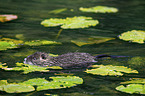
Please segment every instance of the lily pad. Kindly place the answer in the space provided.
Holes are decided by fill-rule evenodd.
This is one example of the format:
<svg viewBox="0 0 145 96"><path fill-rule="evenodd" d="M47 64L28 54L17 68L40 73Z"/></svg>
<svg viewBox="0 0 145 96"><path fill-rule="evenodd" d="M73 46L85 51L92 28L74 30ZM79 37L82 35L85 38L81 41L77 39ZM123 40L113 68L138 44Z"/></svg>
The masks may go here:
<svg viewBox="0 0 145 96"><path fill-rule="evenodd" d="M38 78L30 79L26 81L19 83L7 83L7 80L1 80L0 82L1 86L0 84L0 90L3 91L7 92L8 93L14 93L29 92L36 90L34 89L36 88L37 91L44 90L52 89L56 89L67 88L75 86L78 84L82 84L83 83L83 79L79 77L75 76L59 76L55 77L51 77L49 78L53 80L49 81L43 78ZM35 86L35 88L33 87Z"/></svg>
<svg viewBox="0 0 145 96"><path fill-rule="evenodd" d="M49 69L62 69L62 68L58 66L53 66L55 67L51 66L53 67L44 67L33 65L26 64L22 63L16 63L16 67L11 68L3 67L2 69L9 71L23 71L23 74L28 74L28 73L37 71L42 72L49 72L48 68Z"/></svg>
<svg viewBox="0 0 145 96"><path fill-rule="evenodd" d="M54 89L68 88L74 86L76 86L78 84L82 84L83 83L83 79L79 77L75 76L66 76L68 77L62 76L59 76L55 77L50 77L53 81L50 82L45 84L46 85L40 86L37 87L37 91L43 90Z"/></svg>
<svg viewBox="0 0 145 96"><path fill-rule="evenodd" d="M0 50L5 50L14 48L18 48L19 45L23 43L23 41L19 40L12 39L8 38L1 38L0 41Z"/></svg>
<svg viewBox="0 0 145 96"><path fill-rule="evenodd" d="M145 84L145 79L139 78L134 78L129 81L122 82L119 84Z"/></svg>
<svg viewBox="0 0 145 96"><path fill-rule="evenodd" d="M122 33L119 37L119 38L125 40L126 41L130 41L142 44L143 42L144 44L145 38L145 31L139 30L131 30L133 31L129 31Z"/></svg>
<svg viewBox="0 0 145 96"><path fill-rule="evenodd" d="M0 80L0 86L8 84L7 80Z"/></svg>
<svg viewBox="0 0 145 96"><path fill-rule="evenodd" d="M130 84L126 86L126 87L122 85L121 85L117 87L116 86L116 90L123 92L129 93L132 94L134 93L139 94L145 94L145 85L139 84Z"/></svg>
<svg viewBox="0 0 145 96"><path fill-rule="evenodd" d="M18 18L18 16L16 15L0 15L0 22L5 22L13 20Z"/></svg>
<svg viewBox="0 0 145 96"><path fill-rule="evenodd" d="M58 14L62 12L67 10L67 8L63 8L59 9L56 9L49 12L49 13Z"/></svg>
<svg viewBox="0 0 145 96"><path fill-rule="evenodd" d="M102 42L107 42L107 41L115 39L116 38L103 37L96 36L92 36L92 37L86 39L85 37L85 39L77 40L71 40L71 42L79 46L88 45L95 44L104 43Z"/></svg>
<svg viewBox="0 0 145 96"><path fill-rule="evenodd" d="M66 19L62 19L54 18L47 19L41 22L41 25L44 25L46 27L57 26L61 26L61 28L66 29L71 29L84 28L88 28L90 26L95 26L99 23L98 20L93 20L92 17L86 17L82 16L76 17L76 16L71 18L67 17Z"/></svg>
<svg viewBox="0 0 145 96"><path fill-rule="evenodd" d="M27 41L23 44L27 45L32 46L47 45L56 44L62 44L59 42L54 41L42 40L36 40L34 41Z"/></svg>
<svg viewBox="0 0 145 96"><path fill-rule="evenodd" d="M118 9L113 7L101 6L97 6L93 7L87 8L80 7L79 10L83 12L88 12L101 13L113 13L118 12Z"/></svg>
<svg viewBox="0 0 145 96"><path fill-rule="evenodd" d="M8 93L16 93L29 92L36 90L35 89L33 86L24 84L6 84L8 85L4 85L0 86L0 90L3 91L7 92Z"/></svg>
<svg viewBox="0 0 145 96"><path fill-rule="evenodd" d="M130 68L128 68L123 66L119 66L105 65L107 66L101 65L94 65L91 67L99 67L95 69L90 69L92 70L88 69L84 72L89 73L94 75L98 75L107 76L105 75L114 76L122 76L124 72L125 73L138 73L138 71L137 70L133 70Z"/></svg>

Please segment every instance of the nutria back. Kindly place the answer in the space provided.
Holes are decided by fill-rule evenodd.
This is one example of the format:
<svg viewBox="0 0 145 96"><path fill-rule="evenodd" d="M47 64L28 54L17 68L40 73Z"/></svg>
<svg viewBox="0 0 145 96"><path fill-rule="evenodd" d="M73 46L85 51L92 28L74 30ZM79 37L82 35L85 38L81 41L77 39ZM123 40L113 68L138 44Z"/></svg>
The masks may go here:
<svg viewBox="0 0 145 96"><path fill-rule="evenodd" d="M95 61L95 58L97 57L92 56L88 53L79 53L81 52L69 53L63 54L56 57L52 57L48 55L50 54L42 52L41 52L37 52L31 55L26 58L25 57L24 63L29 64L41 66L59 66L65 69L74 68L84 68L89 66L93 63L98 61Z"/></svg>

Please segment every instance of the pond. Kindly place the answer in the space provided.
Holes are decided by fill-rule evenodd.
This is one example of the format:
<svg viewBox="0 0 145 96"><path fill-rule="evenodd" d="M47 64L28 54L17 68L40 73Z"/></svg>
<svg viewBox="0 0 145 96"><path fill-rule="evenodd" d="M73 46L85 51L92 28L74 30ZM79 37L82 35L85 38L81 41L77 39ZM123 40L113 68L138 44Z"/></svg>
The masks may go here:
<svg viewBox="0 0 145 96"><path fill-rule="evenodd" d="M0 62L5 63L11 67L14 67L16 62L22 63L27 56L32 54L36 52L45 52L59 55L70 52L83 52L92 54L94 56L101 54L115 55L120 56L130 56L125 58L107 58L98 60L96 64L124 66L131 68L135 70L138 70L139 74L126 74L122 76L105 76L88 74L83 71L85 70L80 70L76 72L68 72L73 74L76 76L80 76L83 80L83 84L80 84L74 87L59 89L41 91L37 91L22 93L15 93L11 94L1 91L0 92L1 96L14 96L18 95L25 96L44 96L48 94L56 94L59 96L106 96L110 95L117 96L128 96L131 94L121 92L116 90L115 88L120 85L120 82L126 81L132 78L145 78L144 72L145 62L144 63L145 57L145 44L141 44L124 41L118 38L121 33L133 30L145 30L145 0L83 0L23 0L0 0L0 14L14 14L18 16L19 19L3 23L0 22L0 35L5 38L9 38L13 39L26 41L39 40L47 40L59 42L63 44L53 45L29 46L21 45L20 48L9 49L0 51ZM45 27L40 24L43 20L51 18L60 18L73 17L76 16L82 16L91 17L95 20L99 21L98 25L87 28L71 29L63 29L61 33L57 39L56 37L60 30L60 26L54 27ZM33 78L44 78L49 79L49 77L54 76L55 73L51 72L46 73L40 72L34 72L27 74L21 74L21 72L13 71L5 71L0 68L0 80L8 80L8 82L21 82ZM71 42L71 40L78 40L91 37L92 36L115 38L104 43L86 45L82 46L78 46ZM97 5L114 7L120 10L116 13L92 13L82 12L78 9L81 7L92 7ZM51 10L67 8L68 9L64 11L59 13L50 13ZM134 57L143 59L139 60L132 61ZM133 94L135 96L138 94Z"/></svg>

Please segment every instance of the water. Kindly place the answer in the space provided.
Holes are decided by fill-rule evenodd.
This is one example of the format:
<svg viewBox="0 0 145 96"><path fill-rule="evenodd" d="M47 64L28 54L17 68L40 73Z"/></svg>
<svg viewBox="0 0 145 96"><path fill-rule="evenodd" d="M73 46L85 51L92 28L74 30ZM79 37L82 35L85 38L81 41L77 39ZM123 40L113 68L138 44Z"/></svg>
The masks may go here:
<svg viewBox="0 0 145 96"><path fill-rule="evenodd" d="M145 1L143 0L83 0L41 0L0 0L0 14L14 14L18 15L18 19L10 22L4 23L0 23L0 33L3 37L16 39L16 34L23 34L24 38L23 41L36 40L55 40L64 44L60 45L50 45L30 47L31 46L23 46L20 48L3 51L0 52L0 62L6 63L12 67L17 62L23 62L23 59L34 52L40 51L49 52L55 54L63 54L69 52L76 52L76 51L89 53L93 55L102 54L117 55L121 55L135 57L137 56L144 57L145 45L143 44L132 43L126 42L122 40L119 40L117 36L124 32L132 30L145 30L145 6ZM75 87L70 88L66 89L41 91L39 92L26 93L18 94L23 96L42 96L47 93L57 94L61 96L74 96L72 95L81 96L106 96L111 95L116 96L129 95L115 90L115 87L119 85L120 82L124 80L123 78L127 78L136 77L144 77L143 72L145 71L141 69L141 73L138 75L126 75L122 78L123 77L111 77L95 76L87 74L82 71L75 73L74 74L84 79L84 83ZM67 30L63 30L61 34L57 40L55 38L57 34L61 27L52 27L46 28L39 24L44 19L57 17L58 18L72 17L75 16L85 16L92 17L100 22L97 26L84 29ZM22 81L27 80L30 78L39 77L46 77L51 76L51 74L31 73L27 75L23 75L18 72L6 72L0 69L0 75L1 73L0 79L6 79L12 82ZM88 45L79 47L69 41L81 38L86 38L90 36L97 36L112 37L117 39L103 43L94 45ZM79 7L91 7L98 5L102 5L115 7L119 9L119 12L117 13L104 14L86 13L79 11ZM74 9L73 13L69 10L58 14L49 14L48 12L56 9L60 9L63 8ZM114 59L118 62L124 62L118 65L124 65L129 66L128 61L130 59L118 59ZM8 94L4 92L1 92L2 96L16 96L17 94ZM106 61L101 60L97 63L102 64Z"/></svg>

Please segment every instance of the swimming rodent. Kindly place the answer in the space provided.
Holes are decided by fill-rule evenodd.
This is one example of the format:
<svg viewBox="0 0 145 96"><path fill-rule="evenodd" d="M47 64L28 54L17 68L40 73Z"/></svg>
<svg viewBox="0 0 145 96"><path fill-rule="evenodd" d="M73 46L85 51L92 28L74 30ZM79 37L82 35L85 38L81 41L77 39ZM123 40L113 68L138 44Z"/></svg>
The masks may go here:
<svg viewBox="0 0 145 96"><path fill-rule="evenodd" d="M98 62L96 61L98 58L107 57L111 57L113 56L102 54L104 55L93 56L88 53L82 53L78 52L70 53L63 54L56 57L53 57L48 54L50 53L41 52L37 52L33 54L24 59L24 63L27 64L35 65L40 66L44 66L42 67L49 66L59 66L63 68L63 69L78 68L86 68L93 64L94 63Z"/></svg>

